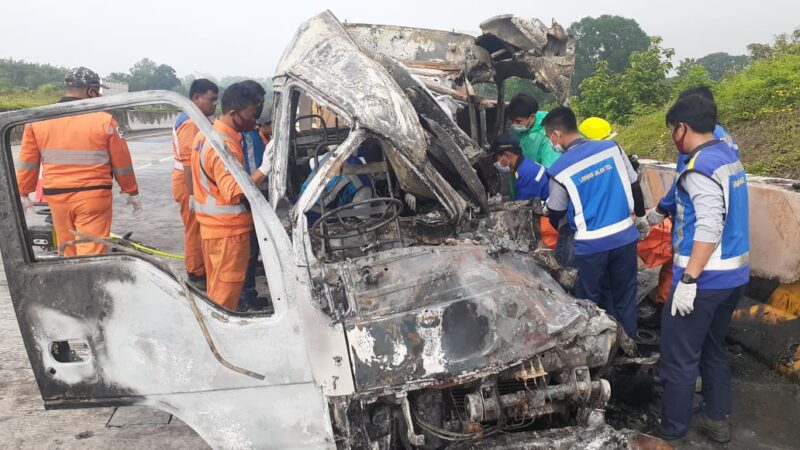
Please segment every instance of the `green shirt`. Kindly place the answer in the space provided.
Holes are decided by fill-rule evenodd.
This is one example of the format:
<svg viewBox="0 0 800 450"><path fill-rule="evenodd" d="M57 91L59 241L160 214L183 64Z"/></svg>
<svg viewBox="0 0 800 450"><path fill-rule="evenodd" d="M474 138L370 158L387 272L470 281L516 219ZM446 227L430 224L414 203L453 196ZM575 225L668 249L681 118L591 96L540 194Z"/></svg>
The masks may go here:
<svg viewBox="0 0 800 450"><path fill-rule="evenodd" d="M524 156L533 160L547 168L548 168L560 157L560 153L556 152L552 147L541 125L541 121L537 120L536 124L520 135L520 143Z"/></svg>

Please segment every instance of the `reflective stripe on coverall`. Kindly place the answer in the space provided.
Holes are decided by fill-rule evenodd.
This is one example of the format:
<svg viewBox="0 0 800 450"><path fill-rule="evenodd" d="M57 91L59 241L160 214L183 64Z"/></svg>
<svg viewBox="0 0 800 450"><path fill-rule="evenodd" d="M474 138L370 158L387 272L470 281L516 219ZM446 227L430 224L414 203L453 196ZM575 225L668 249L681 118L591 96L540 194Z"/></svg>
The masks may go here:
<svg viewBox="0 0 800 450"><path fill-rule="evenodd" d="M45 200L50 205L58 243L76 240L69 230L75 230L94 236L105 237L109 235L112 216L111 200L112 177L117 180L123 194L138 194L138 188L128 147L119 132L117 123L109 113L97 112L48 120L25 125L22 144L16 172L20 195L25 196L36 190L41 165L44 182L43 191ZM106 247L97 243L66 247L64 254L68 256L103 253Z"/></svg>
<svg viewBox="0 0 800 450"><path fill-rule="evenodd" d="M249 253L249 234L253 227L251 214L240 202L243 197L243 192L203 134L198 132L192 147L191 164L196 218L200 225L200 230L209 297L218 304L230 310L236 310L244 283ZM243 156L241 135L222 121L218 119L213 126L222 136L229 151L239 162L243 163Z"/></svg>
<svg viewBox="0 0 800 450"><path fill-rule="evenodd" d="M185 169L191 167L191 155L192 145L199 130L198 126L185 113L181 113L176 121L173 131L173 150L174 162L172 174L172 191L174 200L179 204L181 219L184 226L184 262L187 273L199 276L205 276L205 271L200 234L200 227L189 204L190 198L185 178Z"/></svg>

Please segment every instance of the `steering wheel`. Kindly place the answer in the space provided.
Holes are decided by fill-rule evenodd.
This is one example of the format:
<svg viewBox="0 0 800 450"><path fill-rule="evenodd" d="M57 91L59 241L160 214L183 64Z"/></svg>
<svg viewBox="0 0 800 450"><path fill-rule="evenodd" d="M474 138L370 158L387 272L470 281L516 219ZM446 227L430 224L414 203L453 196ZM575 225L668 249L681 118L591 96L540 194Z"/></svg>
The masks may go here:
<svg viewBox="0 0 800 450"><path fill-rule="evenodd" d="M396 218L403 207L403 202L398 199L389 197L376 197L344 205L326 212L313 224L311 231L312 235L320 238L333 239L342 239L356 236L379 229ZM320 227L332 218L336 218L338 222L344 229L338 232L333 233L325 231ZM363 219L363 222L346 222L342 219L369 215L369 219Z"/></svg>

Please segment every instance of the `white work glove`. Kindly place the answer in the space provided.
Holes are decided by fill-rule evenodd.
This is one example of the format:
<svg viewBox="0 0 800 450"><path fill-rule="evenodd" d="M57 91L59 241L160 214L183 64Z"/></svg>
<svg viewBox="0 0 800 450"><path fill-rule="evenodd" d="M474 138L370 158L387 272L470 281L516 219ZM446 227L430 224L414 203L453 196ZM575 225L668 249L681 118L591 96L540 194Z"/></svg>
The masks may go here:
<svg viewBox="0 0 800 450"><path fill-rule="evenodd" d="M271 140L266 146L262 158L262 162L261 166L257 168L264 176L268 176L271 171L271 156L274 145L274 140Z"/></svg>
<svg viewBox="0 0 800 450"><path fill-rule="evenodd" d="M640 236L639 241L644 240L649 234L650 230L650 226L645 215L641 217L636 217L635 221L635 225L638 232L639 232Z"/></svg>
<svg viewBox="0 0 800 450"><path fill-rule="evenodd" d="M657 208L653 208L648 212L646 216L648 224L652 226L660 224L665 220L666 215L659 212Z"/></svg>
<svg viewBox="0 0 800 450"><path fill-rule="evenodd" d="M676 316L676 311L680 313L681 316L685 316L689 314L693 311L693 304L696 296L697 288L697 284L695 283L688 284L683 282L679 282L675 289L673 296L671 311L672 316Z"/></svg>
<svg viewBox="0 0 800 450"><path fill-rule="evenodd" d="M410 210L415 211L416 211L416 197L410 193L406 193L404 197L406 205L407 205Z"/></svg>
<svg viewBox="0 0 800 450"><path fill-rule="evenodd" d="M33 203L28 196L21 196L20 199L22 205L23 211L24 216L28 216L28 214L34 214L35 212Z"/></svg>
<svg viewBox="0 0 800 450"><path fill-rule="evenodd" d="M136 218L142 214L143 210L142 203L138 196L139 195L132 195L128 194L127 201L127 205L131 206L132 210L132 216Z"/></svg>

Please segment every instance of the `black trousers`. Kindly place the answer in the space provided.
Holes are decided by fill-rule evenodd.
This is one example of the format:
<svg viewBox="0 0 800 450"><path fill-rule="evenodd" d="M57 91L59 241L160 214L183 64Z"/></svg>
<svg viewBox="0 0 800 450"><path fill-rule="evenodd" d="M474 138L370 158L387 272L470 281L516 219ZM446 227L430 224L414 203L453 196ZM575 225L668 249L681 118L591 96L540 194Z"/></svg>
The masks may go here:
<svg viewBox="0 0 800 450"><path fill-rule="evenodd" d="M574 259L578 272L578 278L573 290L576 297L590 300L596 303L620 323L631 338L636 338L637 326L637 241L608 251L586 255L575 255Z"/></svg>

